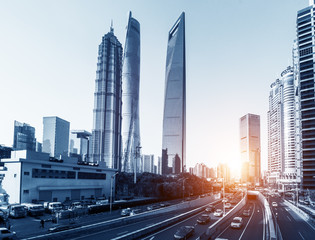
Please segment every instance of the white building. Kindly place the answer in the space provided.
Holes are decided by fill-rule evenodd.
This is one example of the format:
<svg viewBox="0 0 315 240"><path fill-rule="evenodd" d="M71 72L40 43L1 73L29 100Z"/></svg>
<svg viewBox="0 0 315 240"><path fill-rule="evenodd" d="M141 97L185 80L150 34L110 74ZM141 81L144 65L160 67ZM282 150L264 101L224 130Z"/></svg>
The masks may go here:
<svg viewBox="0 0 315 240"><path fill-rule="evenodd" d="M36 200L51 201L80 200L88 198L108 197L110 194L111 177L116 171L95 165L79 165L76 158L66 158L63 160L58 160L49 156L49 154L23 150L21 151L13 151L10 159L1 159L7 171L1 172L5 175L1 186L6 190L9 195L9 203L16 203L31 202Z"/></svg>

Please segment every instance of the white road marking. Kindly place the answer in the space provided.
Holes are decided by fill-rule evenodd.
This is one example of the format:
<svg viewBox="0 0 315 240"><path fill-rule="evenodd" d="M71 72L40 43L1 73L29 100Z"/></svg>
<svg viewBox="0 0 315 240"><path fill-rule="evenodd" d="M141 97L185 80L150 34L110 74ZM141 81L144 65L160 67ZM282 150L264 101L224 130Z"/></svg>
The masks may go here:
<svg viewBox="0 0 315 240"><path fill-rule="evenodd" d="M156 237L154 235L153 237L148 240L152 240Z"/></svg>
<svg viewBox="0 0 315 240"><path fill-rule="evenodd" d="M302 239L305 240L305 239L301 233L299 232L298 232Z"/></svg>
<svg viewBox="0 0 315 240"><path fill-rule="evenodd" d="M241 240L241 239L245 232L254 214L255 210L255 205L254 203L254 208L251 216L244 229L239 239L240 240Z"/></svg>
<svg viewBox="0 0 315 240"><path fill-rule="evenodd" d="M292 221L289 217L288 215L287 218L290 220L288 221Z"/></svg>
<svg viewBox="0 0 315 240"><path fill-rule="evenodd" d="M125 232L121 232L117 234L118 236L129 232L130 231L123 231Z"/></svg>

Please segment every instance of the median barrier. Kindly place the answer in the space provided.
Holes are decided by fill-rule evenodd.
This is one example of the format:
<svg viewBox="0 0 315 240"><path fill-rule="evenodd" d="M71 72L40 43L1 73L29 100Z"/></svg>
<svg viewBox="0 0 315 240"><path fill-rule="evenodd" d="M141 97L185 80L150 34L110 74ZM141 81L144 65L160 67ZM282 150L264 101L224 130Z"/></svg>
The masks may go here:
<svg viewBox="0 0 315 240"><path fill-rule="evenodd" d="M272 215L269 203L268 202L264 196L259 192L258 195L258 200L263 204L264 208L264 222L267 227L265 230L265 235L264 235L266 240L274 240L278 239L277 236L277 231Z"/></svg>
<svg viewBox="0 0 315 240"><path fill-rule="evenodd" d="M309 215L299 208L297 207L293 204L286 200L284 200L284 204L287 206L301 217L304 221L308 221L310 219Z"/></svg>
<svg viewBox="0 0 315 240"><path fill-rule="evenodd" d="M132 216L122 217L106 221L79 227L75 229L72 229L61 232L55 233L51 233L34 237L24 238L28 240L39 239L51 240L66 239L68 235L70 237L73 233L77 233L89 231L95 229L101 228L103 230L111 228L125 224L134 223L140 220L150 219L154 215L169 213L174 211L186 209L196 207L198 206L198 208L173 218L178 218L177 221L179 221L184 218L187 218L189 214L194 214L195 212L204 210L206 206L211 203L214 204L220 201L220 195L214 195L209 197L197 199L166 207L138 214ZM210 202L214 200L214 202Z"/></svg>

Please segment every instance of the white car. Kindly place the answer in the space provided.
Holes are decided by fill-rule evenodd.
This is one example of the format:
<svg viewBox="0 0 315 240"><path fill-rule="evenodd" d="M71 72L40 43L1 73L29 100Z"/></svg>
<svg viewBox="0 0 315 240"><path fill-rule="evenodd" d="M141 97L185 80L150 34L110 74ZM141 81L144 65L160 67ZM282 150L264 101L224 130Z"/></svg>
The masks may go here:
<svg viewBox="0 0 315 240"><path fill-rule="evenodd" d="M214 213L214 216L219 217L223 216L223 211L220 209L216 209Z"/></svg>
<svg viewBox="0 0 315 240"><path fill-rule="evenodd" d="M225 208L228 209L232 207L233 206L229 203L225 203Z"/></svg>
<svg viewBox="0 0 315 240"><path fill-rule="evenodd" d="M272 202L272 206L275 207L279 206L278 205L277 202Z"/></svg>
<svg viewBox="0 0 315 240"><path fill-rule="evenodd" d="M7 229L8 228L1 227L0 230L0 239L14 239L16 235L16 233Z"/></svg>
<svg viewBox="0 0 315 240"><path fill-rule="evenodd" d="M243 224L243 221L241 217L234 217L232 221L230 226L232 227L230 228L241 228Z"/></svg>

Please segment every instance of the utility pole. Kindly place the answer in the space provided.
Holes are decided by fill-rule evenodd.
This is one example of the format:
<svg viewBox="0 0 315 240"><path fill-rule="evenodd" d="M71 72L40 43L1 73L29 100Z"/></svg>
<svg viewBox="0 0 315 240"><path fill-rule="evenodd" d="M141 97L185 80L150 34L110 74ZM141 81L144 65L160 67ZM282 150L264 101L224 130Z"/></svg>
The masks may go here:
<svg viewBox="0 0 315 240"><path fill-rule="evenodd" d="M119 172L116 172L115 174L111 176L111 187L110 202L110 215L112 211L113 194L113 180L115 177Z"/></svg>

